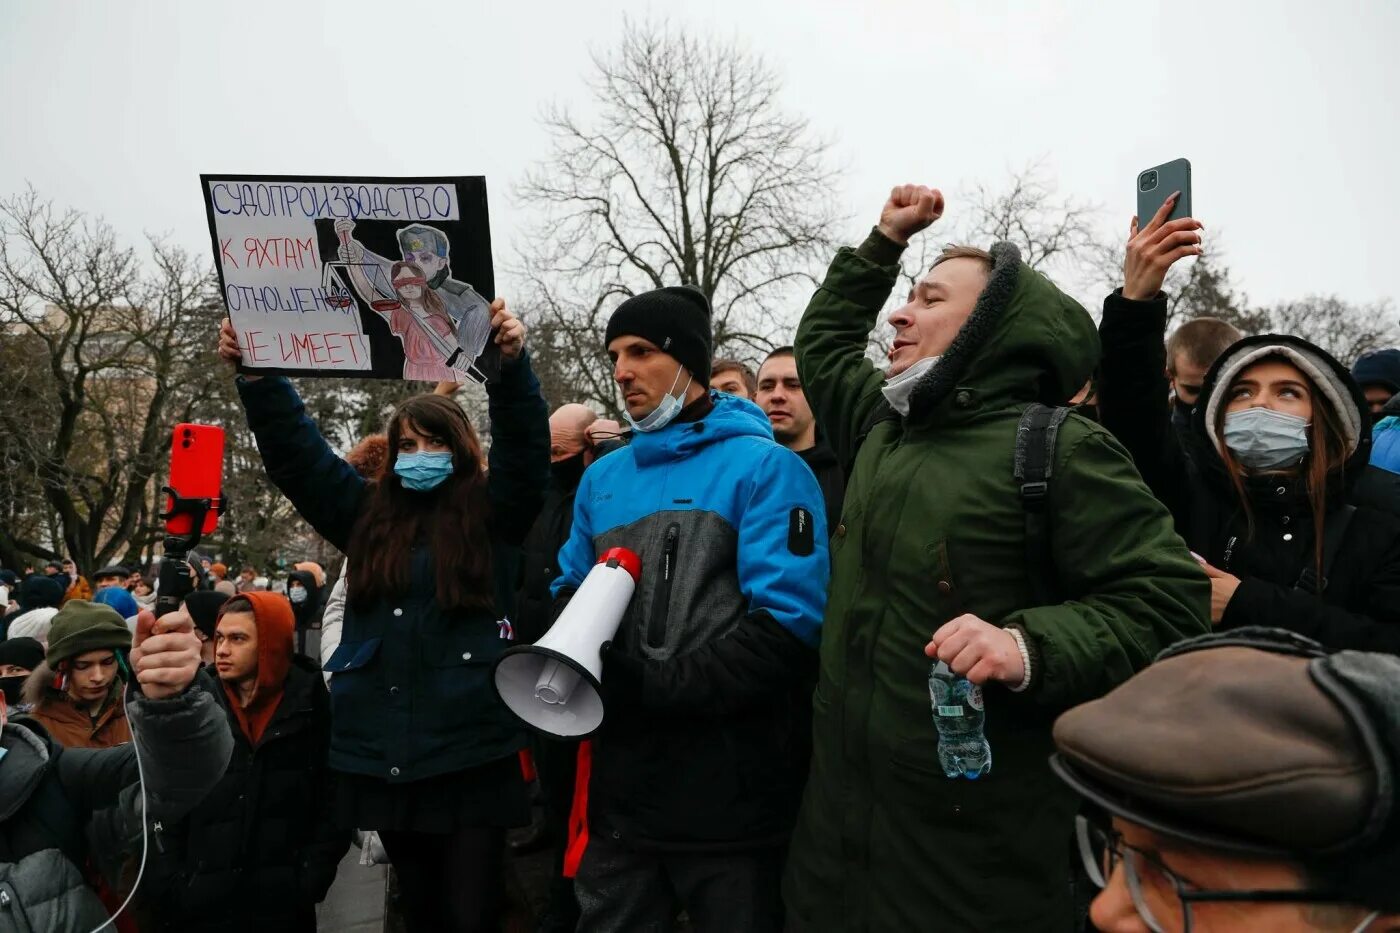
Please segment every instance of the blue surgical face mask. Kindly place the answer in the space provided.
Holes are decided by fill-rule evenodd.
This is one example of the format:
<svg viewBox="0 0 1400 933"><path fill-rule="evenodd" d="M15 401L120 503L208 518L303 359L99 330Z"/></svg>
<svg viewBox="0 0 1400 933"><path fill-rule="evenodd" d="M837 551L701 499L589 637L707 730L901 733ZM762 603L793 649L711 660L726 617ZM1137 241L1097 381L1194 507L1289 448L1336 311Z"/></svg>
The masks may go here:
<svg viewBox="0 0 1400 933"><path fill-rule="evenodd" d="M682 374L687 373L683 366L678 368L678 372L671 388L654 410L639 420L633 419L630 413L624 412L624 416L634 430L645 433L659 430L674 420L684 406L683 399L693 381L693 377L688 379L684 388L677 394L676 389Z"/></svg>
<svg viewBox="0 0 1400 933"><path fill-rule="evenodd" d="M397 455L394 470L406 488L417 491L428 491L434 489L452 475L453 471L452 455L450 451L442 452L420 452Z"/></svg>
<svg viewBox="0 0 1400 933"><path fill-rule="evenodd" d="M1301 417L1262 407L1252 407L1226 414L1223 428L1223 441L1242 466L1252 470L1268 470L1290 467L1299 464L1311 449L1307 431L1310 422Z"/></svg>

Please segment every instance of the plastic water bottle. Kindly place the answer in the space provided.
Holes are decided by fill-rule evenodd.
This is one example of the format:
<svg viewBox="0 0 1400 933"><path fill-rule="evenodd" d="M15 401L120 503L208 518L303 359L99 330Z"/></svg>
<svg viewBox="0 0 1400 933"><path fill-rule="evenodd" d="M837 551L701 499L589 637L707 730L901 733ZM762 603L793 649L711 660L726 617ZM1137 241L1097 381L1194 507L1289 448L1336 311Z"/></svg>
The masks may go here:
<svg viewBox="0 0 1400 933"><path fill-rule="evenodd" d="M983 731L985 716L981 688L951 671L944 662L939 661L931 666L929 678L930 697L939 738L938 753L940 763L947 777L975 780L991 770L992 762L991 750Z"/></svg>

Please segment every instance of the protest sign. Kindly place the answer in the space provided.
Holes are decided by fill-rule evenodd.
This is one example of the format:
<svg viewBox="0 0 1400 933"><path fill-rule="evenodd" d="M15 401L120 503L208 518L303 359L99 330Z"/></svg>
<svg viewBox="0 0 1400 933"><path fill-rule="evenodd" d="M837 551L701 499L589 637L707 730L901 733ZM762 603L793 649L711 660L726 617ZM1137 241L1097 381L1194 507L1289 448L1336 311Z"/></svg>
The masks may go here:
<svg viewBox="0 0 1400 933"><path fill-rule="evenodd" d="M322 375L420 380L489 381L499 373L499 349L491 339L489 302L494 290L485 181L482 177L396 178L206 175L201 180L222 295L243 356L243 369L261 374Z"/></svg>

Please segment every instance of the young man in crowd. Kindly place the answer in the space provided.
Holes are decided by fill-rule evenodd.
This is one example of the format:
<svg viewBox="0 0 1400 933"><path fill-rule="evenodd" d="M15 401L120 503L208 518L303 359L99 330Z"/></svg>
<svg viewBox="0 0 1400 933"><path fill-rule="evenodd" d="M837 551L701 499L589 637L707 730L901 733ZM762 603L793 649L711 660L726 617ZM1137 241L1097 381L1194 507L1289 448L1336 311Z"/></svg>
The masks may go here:
<svg viewBox="0 0 1400 933"><path fill-rule="evenodd" d="M254 581L257 576L257 572L254 567L245 565L239 572L239 576L236 582L236 589L239 594L250 591L254 588Z"/></svg>
<svg viewBox="0 0 1400 933"><path fill-rule="evenodd" d="M841 249L800 322L796 344L799 374L824 435L844 462L853 462L842 520L833 533L832 581L821 642L821 671L813 702L814 754L784 888L792 929L849 933L915 929L1061 931L1081 928L1070 857L1077 802L1048 770L1053 717L1067 707L1103 694L1144 667L1164 645L1208 630L1209 584L1117 442L1090 421L1071 414L1058 427L1046 486L1024 489L1012 471L1023 412L1032 402L1060 406L1088 381L1099 355L1093 321L1083 308L1023 262L1012 244L946 250L889 318L896 332L887 373L866 358L867 337L899 276L899 258L909 239L942 216L943 196L927 187L894 188L871 235L858 250ZM968 702L982 712L992 768L973 780L944 768L930 687L931 665L939 663L981 689ZM1048 534L1038 547L1028 531L1027 508L1040 508ZM1045 438L1027 456L1047 457Z"/></svg>
<svg viewBox="0 0 1400 933"><path fill-rule="evenodd" d="M69 748L106 748L130 742L131 738L123 697L130 670L125 655L132 647L132 634L124 619L108 605L81 600L69 600L54 616L49 630L46 661L34 670L25 686L24 699L31 707L30 715L41 724L56 741Z"/></svg>
<svg viewBox="0 0 1400 933"><path fill-rule="evenodd" d="M751 369L739 361L728 359L715 359L711 365L710 388L745 399L752 400L756 391L756 379Z"/></svg>
<svg viewBox="0 0 1400 933"><path fill-rule="evenodd" d="M579 784L587 801L588 841L576 874L582 931L669 930L682 907L697 931L775 931L782 928L779 878L805 767L801 685L811 676L829 565L820 488L798 457L773 441L767 419L751 404L710 388L712 333L708 301L694 288L669 286L623 301L607 323L606 342L633 432L631 444L599 460L583 475L554 593L566 603L604 552L613 547L629 548L641 557L641 576L625 617L603 658L606 718L592 745L591 776Z"/></svg>
<svg viewBox="0 0 1400 933"><path fill-rule="evenodd" d="M1173 400L1173 425L1180 433L1188 429L1191 409L1196 405L1205 382L1205 376L1218 357L1244 336L1232 325L1216 318L1202 317L1186 321L1175 330L1166 342L1167 373ZM1112 348L1105 344L1104 353L1111 352Z"/></svg>
<svg viewBox="0 0 1400 933"><path fill-rule="evenodd" d="M1285 632L1251 628L1182 642L1107 696L1065 712L1055 724L1055 770L1087 803L1075 837L1086 874L1102 890L1092 903L1091 920L1104 933L1195 930L1244 933L1375 933L1400 929L1400 820L1393 802L1394 777L1400 770L1400 658L1352 651L1325 656L1319 646Z"/></svg>
<svg viewBox="0 0 1400 933"><path fill-rule="evenodd" d="M845 475L834 453L828 445L817 437L815 418L804 394L792 347L780 347L772 352L760 367L754 400L768 417L775 439L800 457L814 473L822 489L829 529L840 519L845 489Z"/></svg>
<svg viewBox="0 0 1400 933"><path fill-rule="evenodd" d="M335 825L333 802L326 793L330 719L329 698L319 670L311 660L293 653L294 618L287 598L275 593L248 593L224 603L217 624L215 667L221 688L216 695L234 739L234 751L225 774L208 796L179 823L165 828L163 852L156 857L146 900L152 929L196 933L253 930L263 933L315 932L315 905L325 898L351 834Z"/></svg>

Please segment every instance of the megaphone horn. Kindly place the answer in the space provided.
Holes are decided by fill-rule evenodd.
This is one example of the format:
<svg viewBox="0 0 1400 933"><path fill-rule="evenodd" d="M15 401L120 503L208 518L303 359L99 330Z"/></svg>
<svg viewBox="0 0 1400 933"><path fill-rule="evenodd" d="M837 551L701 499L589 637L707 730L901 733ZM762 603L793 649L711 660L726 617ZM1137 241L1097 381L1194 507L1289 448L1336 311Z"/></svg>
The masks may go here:
<svg viewBox="0 0 1400 933"><path fill-rule="evenodd" d="M601 689L602 660L601 645L614 639L641 575L641 557L626 548L612 548L603 554L548 632L537 643L510 648L496 660L493 670L494 687L507 708L528 727L558 738L588 737L602 725L604 712Z"/></svg>

